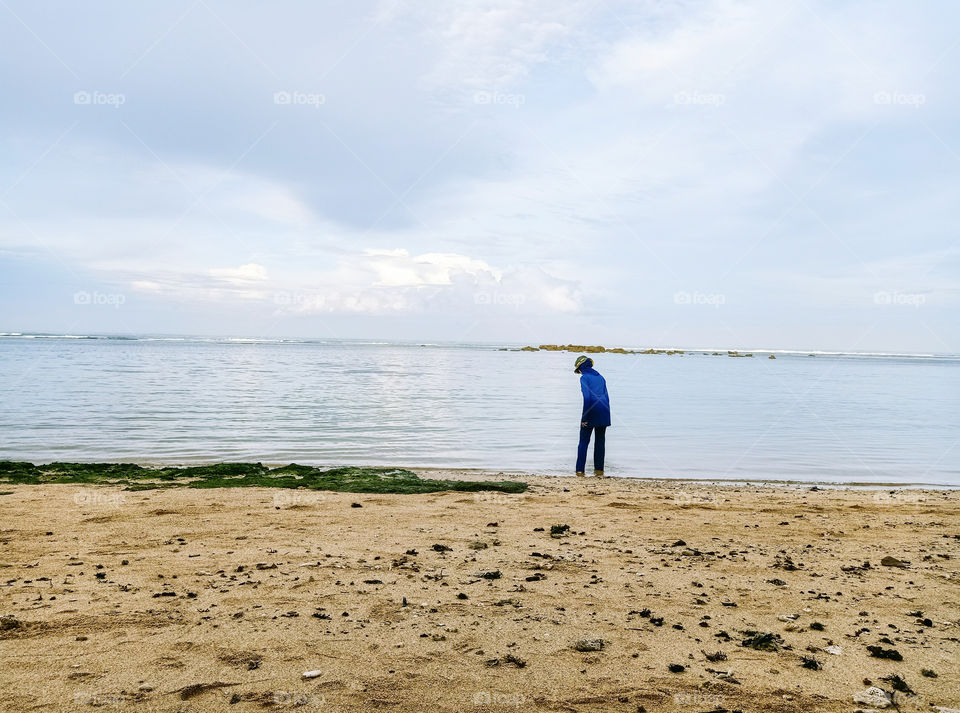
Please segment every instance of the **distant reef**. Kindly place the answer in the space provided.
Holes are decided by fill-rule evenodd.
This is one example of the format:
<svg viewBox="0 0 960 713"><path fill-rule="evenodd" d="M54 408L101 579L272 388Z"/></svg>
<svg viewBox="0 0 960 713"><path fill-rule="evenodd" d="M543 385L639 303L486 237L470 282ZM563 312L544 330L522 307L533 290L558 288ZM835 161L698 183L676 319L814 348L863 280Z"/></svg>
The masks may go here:
<svg viewBox="0 0 960 713"><path fill-rule="evenodd" d="M501 349L501 351L525 351L529 352L546 351L590 353L638 354L665 354L669 355L680 354L685 354L684 350L655 349L652 348L643 350L630 350L618 347L612 348L596 345L590 345L568 344L564 345L548 344L544 344L537 346L525 346L519 349Z"/></svg>
<svg viewBox="0 0 960 713"><path fill-rule="evenodd" d="M538 346L525 346L521 348L501 348L500 351L514 351L533 352L544 351L590 353L635 354L684 355L688 351L676 349L659 349L651 348L639 350L631 350L618 347L612 348L596 345L590 345L568 344L564 345L548 344L542 344ZM729 350L725 352L726 356L741 358L746 357L750 358L754 357L754 353L743 353L736 350ZM723 352L698 351L693 353L716 356L723 356ZM771 354L768 358L775 359L775 355Z"/></svg>

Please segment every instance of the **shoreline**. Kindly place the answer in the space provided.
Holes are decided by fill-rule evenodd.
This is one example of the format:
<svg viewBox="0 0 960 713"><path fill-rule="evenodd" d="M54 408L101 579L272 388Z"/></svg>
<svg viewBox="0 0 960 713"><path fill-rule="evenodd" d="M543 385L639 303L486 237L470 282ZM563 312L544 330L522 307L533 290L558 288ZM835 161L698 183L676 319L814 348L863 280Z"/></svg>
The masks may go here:
<svg viewBox="0 0 960 713"><path fill-rule="evenodd" d="M947 491L960 490L960 484L953 484L901 481L868 481L846 482L834 480L803 480L780 478L717 478L701 477L627 476L607 474L603 480L650 483L681 483L714 486L745 486L754 485L791 488L815 487L819 488L877 490L887 489ZM562 480L577 478L573 475L566 475L550 472L532 472L528 470L503 470L480 467L438 466L424 466L384 462L376 464L346 464L346 467L369 468L398 468L452 479L481 478L508 478L531 479L545 478ZM122 461L84 460L72 460L66 462L81 464L111 464L130 463L152 469L213 466L233 463L250 462L210 459L162 460L140 459L133 458ZM302 465L326 469L345 467L344 463L297 461ZM41 459L16 461L0 459L0 464L12 462L28 462L40 466L62 461ZM268 468L280 468L290 465L291 461L254 461ZM595 477L588 475L585 479L590 480Z"/></svg>
<svg viewBox="0 0 960 713"><path fill-rule="evenodd" d="M631 476L607 475L600 480L613 480L625 482L669 483L685 483L707 485L722 487L727 486L764 485L790 487L846 488L870 490L889 488L918 490L960 490L960 485L904 482L842 482L822 480L797 480L768 478L760 479L740 478L718 479L687 477ZM527 471L497 470L477 468L403 466L415 471L445 473L462 472L480 476L519 478L535 478L580 479L572 475L562 475L551 473L534 473ZM588 480L594 477L588 475L583 479Z"/></svg>

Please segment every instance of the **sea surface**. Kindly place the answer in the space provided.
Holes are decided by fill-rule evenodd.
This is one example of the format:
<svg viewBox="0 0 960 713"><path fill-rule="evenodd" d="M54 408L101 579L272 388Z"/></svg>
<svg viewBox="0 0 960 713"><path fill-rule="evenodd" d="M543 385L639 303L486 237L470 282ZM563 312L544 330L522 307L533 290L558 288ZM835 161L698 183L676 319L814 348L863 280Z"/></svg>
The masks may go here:
<svg viewBox="0 0 960 713"><path fill-rule="evenodd" d="M192 463L230 460L281 463L462 467L572 475L582 398L571 353L502 351L519 345L430 344L324 340L19 334L0 333L0 459L45 462L56 460L158 463ZM960 355L919 355L773 352L754 351L754 358L735 358L707 350L676 355L594 355L597 369L607 378L614 423L607 433L607 474L631 477L960 485Z"/></svg>

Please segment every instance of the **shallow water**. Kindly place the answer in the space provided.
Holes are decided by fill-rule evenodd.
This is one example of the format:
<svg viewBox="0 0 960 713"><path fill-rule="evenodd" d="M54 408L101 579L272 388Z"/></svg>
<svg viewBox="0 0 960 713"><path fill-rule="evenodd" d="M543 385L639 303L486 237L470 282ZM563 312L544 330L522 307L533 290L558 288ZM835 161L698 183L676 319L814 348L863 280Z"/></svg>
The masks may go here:
<svg viewBox="0 0 960 713"><path fill-rule="evenodd" d="M165 338L81 338L0 335L0 459L165 462L245 461L467 467L567 474L573 470L580 412L580 392L571 354L505 352L491 346L288 340ZM608 379L614 422L607 435L607 473L620 476L725 479L776 479L840 482L891 482L960 485L960 358L953 356L855 355L778 353L775 361L758 352L754 359L704 355L595 355L597 369Z"/></svg>

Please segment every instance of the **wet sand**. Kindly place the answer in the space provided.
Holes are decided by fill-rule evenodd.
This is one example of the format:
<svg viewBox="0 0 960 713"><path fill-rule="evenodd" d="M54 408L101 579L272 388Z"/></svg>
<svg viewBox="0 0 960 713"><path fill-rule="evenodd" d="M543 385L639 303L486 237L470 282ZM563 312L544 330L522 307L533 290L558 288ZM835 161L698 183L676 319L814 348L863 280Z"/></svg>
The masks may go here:
<svg viewBox="0 0 960 713"><path fill-rule="evenodd" d="M817 489L806 486L723 485L524 476L527 494L369 495L253 488L124 492L120 488L61 485L4 485L0 505L0 710L260 711L264 710L597 711L854 711L874 707L853 702L870 684L891 692L903 682L915 694L897 693L894 704L904 711L960 706L960 492L928 490ZM476 473L442 471L442 477L479 477Z"/></svg>

